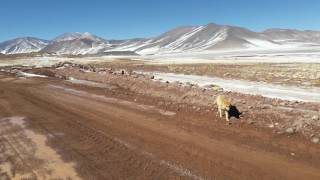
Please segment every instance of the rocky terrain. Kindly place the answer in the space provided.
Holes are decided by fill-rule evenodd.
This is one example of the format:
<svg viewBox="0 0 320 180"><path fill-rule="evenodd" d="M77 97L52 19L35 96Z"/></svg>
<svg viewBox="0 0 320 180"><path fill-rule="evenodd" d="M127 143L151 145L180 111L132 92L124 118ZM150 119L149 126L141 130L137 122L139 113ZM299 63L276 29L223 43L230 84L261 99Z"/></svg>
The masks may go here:
<svg viewBox="0 0 320 180"><path fill-rule="evenodd" d="M273 84L309 87L320 87L320 73L319 71L320 67L319 63L296 63L292 62L280 63L270 63L261 61L255 62L236 63L234 64L221 62L213 64L208 63L176 64L147 64L143 61L135 61L123 58L110 62L105 62L101 61L93 62L90 63L96 67L109 67L117 69L125 68L131 71L142 71L161 72L182 74L189 75L210 76L233 80L246 80L256 82L261 82Z"/></svg>
<svg viewBox="0 0 320 180"><path fill-rule="evenodd" d="M287 83L293 85L298 80L309 82L318 77L311 77L318 67L305 64L299 68L294 64L276 64L226 65L220 64L200 65L153 65L142 62L124 59L120 61L86 63L60 62L50 67L6 66L0 68L0 147L1 153L0 178L13 178L44 179L48 178L77 179L259 179L319 179L320 158L319 154L320 134L320 103L268 98L261 95L253 95L227 91L213 83L204 86L187 82L158 79L154 74L145 72L180 73L235 78L256 81L263 77L267 83L283 82L292 75L300 72L301 74ZM232 99L232 103L241 113L240 117L231 116L231 123L227 123L224 117L220 118L214 100L216 96L222 94ZM312 87L317 87L317 84L300 84Z"/></svg>
<svg viewBox="0 0 320 180"><path fill-rule="evenodd" d="M134 92L140 94L153 97L162 98L173 103L166 104L166 102L159 102L160 105L168 105L178 111L186 105L191 106L193 110L207 114L212 111L214 99L218 94L226 94L231 97L235 105L243 111L243 122L253 123L261 127L269 127L276 130L279 133L283 133L289 128L293 128L295 132L301 133L307 137L312 137L319 133L319 111L320 105L316 103L310 103L267 98L262 96L248 95L232 92L226 92L221 88L215 88L214 83L205 87L200 87L194 84L177 82L171 83L168 82L164 83L158 80L155 80L153 75L140 73L141 68L147 71L153 70L160 71L162 69L177 72L182 69L184 73L188 72L190 67L186 66L174 67L176 66L169 66L165 68L156 66L147 66L135 65L131 62L126 65L121 61L121 69L116 61L107 67L101 67L107 65L82 65L70 63L60 63L51 68L38 68L26 69L21 67L24 71L37 74L73 81L69 79L83 80L88 82L107 83L111 83L117 86ZM20 70L3 68L2 70L14 73L20 72ZM197 67L190 69L197 74ZM225 68L220 71L229 72ZM216 68L221 68L221 64Z"/></svg>

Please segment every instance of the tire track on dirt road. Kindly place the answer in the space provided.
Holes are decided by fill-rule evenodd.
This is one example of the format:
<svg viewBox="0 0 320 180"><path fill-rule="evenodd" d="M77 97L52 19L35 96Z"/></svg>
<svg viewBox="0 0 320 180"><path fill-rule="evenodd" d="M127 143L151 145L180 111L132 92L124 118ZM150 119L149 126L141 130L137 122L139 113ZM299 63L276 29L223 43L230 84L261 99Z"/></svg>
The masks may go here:
<svg viewBox="0 0 320 180"><path fill-rule="evenodd" d="M237 144L223 136L215 133L207 134L202 132L203 127L193 125L190 130L181 128L186 123L177 118L190 118L182 115L176 116L166 116L154 111L141 110L122 104L104 102L95 98L81 95L71 94L61 90L48 87L48 84L62 85L58 81L52 82L48 80L42 80L41 84L35 81L29 85L10 83L0 83L0 89L4 89L8 95L4 98L9 102L10 113L26 116L31 129L52 136L48 141L48 145L56 149L65 161L73 161L77 163L77 172L85 179L180 179L194 179L198 178L209 179L319 179L318 164L313 166L302 161L289 158L274 151L275 152L267 152L262 149ZM230 128L223 128L226 134L234 131ZM248 133L249 131L234 130L238 133Z"/></svg>

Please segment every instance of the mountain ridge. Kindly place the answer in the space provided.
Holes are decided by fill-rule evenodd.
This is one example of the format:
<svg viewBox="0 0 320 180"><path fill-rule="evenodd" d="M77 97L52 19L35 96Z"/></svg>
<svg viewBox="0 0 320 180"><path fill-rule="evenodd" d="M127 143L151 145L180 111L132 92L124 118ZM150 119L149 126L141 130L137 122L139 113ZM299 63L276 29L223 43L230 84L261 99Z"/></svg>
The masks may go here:
<svg viewBox="0 0 320 180"><path fill-rule="evenodd" d="M5 54L11 54L26 53L35 52L39 51L47 45L48 45L50 41L33 37L20 37L14 39L5 41L0 43L0 53Z"/></svg>
<svg viewBox="0 0 320 180"><path fill-rule="evenodd" d="M227 25L221 25L213 23L205 25L195 25L179 26L152 38L135 38L123 40L107 40L90 33L69 32L61 34L52 40L46 40L30 37L18 38L0 43L0 53L6 54L10 54L32 52L44 52L59 54L70 54L74 55L83 54L105 54L102 52L115 51L132 51L141 54L162 54L173 53L190 52L213 51L243 49L266 49L289 48L309 47L314 46L320 46L320 31L306 30L289 29L273 28L267 29L261 32L256 32L249 29L237 26Z"/></svg>

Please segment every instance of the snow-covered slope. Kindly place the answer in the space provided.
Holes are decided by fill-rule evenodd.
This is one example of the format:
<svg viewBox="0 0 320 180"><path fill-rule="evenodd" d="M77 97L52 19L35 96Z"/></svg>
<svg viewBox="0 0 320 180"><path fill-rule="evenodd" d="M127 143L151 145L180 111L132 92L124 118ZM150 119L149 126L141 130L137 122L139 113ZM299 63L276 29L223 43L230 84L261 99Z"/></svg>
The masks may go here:
<svg viewBox="0 0 320 180"><path fill-rule="evenodd" d="M127 41L119 45L116 49L119 50L131 50L136 51L141 54L154 54L169 53L191 51L218 50L238 49L247 48L263 48L278 47L279 44L266 36L243 28L231 26L227 26L219 25L213 23L203 26L189 26L179 27L165 33L155 38L149 39L145 39L138 41Z"/></svg>
<svg viewBox="0 0 320 180"><path fill-rule="evenodd" d="M19 38L7 41L0 43L0 53L7 54L11 54L26 53L35 52L39 51L47 45L49 44L49 41L41 39L30 37L22 37L24 38Z"/></svg>
<svg viewBox="0 0 320 180"><path fill-rule="evenodd" d="M71 54L75 55L82 54L95 54L103 51L109 48L110 48L111 44L106 40L102 38L96 36L87 32L82 34L80 33L66 33L55 38L54 41L47 46L43 49L42 48L42 52L46 52L60 54Z"/></svg>
<svg viewBox="0 0 320 180"><path fill-rule="evenodd" d="M268 37L281 44L286 45L284 44L290 45L288 44L299 46L319 46L320 44L320 32L318 31L312 31L308 30L304 31L288 29L267 29L269 30L265 30L262 34Z"/></svg>

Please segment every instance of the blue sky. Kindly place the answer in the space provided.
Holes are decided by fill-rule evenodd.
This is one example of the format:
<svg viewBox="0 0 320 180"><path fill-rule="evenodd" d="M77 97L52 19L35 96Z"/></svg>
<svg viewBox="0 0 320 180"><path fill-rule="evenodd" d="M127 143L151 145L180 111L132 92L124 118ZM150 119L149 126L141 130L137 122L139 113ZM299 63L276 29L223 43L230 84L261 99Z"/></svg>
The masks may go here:
<svg viewBox="0 0 320 180"><path fill-rule="evenodd" d="M225 24L241 26L248 28L255 31L261 31L267 28L273 27L320 30L320 0L156 0L58 0L1 0L0 5L0 41L22 36L32 36L47 39L51 39L60 34L66 32L90 32L107 39L121 39L137 37L150 37L158 35L172 28L182 25L203 25L212 22L220 24Z"/></svg>

